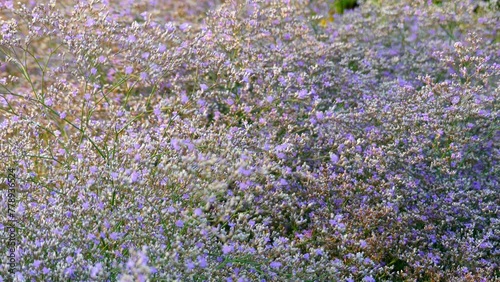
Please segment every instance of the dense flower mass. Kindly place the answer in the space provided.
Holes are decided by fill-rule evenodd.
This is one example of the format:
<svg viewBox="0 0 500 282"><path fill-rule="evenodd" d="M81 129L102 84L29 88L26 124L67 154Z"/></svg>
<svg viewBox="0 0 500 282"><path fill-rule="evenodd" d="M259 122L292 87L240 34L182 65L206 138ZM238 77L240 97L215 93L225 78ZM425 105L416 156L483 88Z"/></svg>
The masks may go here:
<svg viewBox="0 0 500 282"><path fill-rule="evenodd" d="M0 226L3 238L13 238L15 245L1 244L0 281L462 281L494 281L500 278L500 211L500 2L496 0L437 1L433 0L233 0L229 1L123 0L53 1L0 1L0 148L2 180Z"/></svg>

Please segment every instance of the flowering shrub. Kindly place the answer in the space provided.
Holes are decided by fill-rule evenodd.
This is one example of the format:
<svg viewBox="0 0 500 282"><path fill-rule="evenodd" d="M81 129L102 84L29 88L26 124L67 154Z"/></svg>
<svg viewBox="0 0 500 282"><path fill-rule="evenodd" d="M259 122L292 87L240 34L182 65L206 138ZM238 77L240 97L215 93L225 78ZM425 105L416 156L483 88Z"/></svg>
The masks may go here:
<svg viewBox="0 0 500 282"><path fill-rule="evenodd" d="M7 235L8 218L16 217L15 268L2 258L0 281L143 281L492 281L498 278L500 157L500 34L498 1L362 1L333 13L338 1L235 1L105 1L20 2L4 1L0 3L0 129L2 162L16 170L16 212L0 214L0 228ZM6 187L1 196L2 211L7 210L9 202ZM7 259L10 248L2 243L0 254Z"/></svg>

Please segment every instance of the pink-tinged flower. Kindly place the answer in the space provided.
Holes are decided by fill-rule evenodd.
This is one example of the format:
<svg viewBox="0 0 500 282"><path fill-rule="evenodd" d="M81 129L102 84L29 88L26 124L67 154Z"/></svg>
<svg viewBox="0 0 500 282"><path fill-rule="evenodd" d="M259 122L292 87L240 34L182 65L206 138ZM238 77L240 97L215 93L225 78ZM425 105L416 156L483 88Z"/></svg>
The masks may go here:
<svg viewBox="0 0 500 282"><path fill-rule="evenodd" d="M4 6L8 9L12 9L14 8L14 4L13 1L7 0L9 1L5 1L4 4Z"/></svg>
<svg viewBox="0 0 500 282"><path fill-rule="evenodd" d="M106 61L106 57L102 55L100 57L99 55L98 62L100 63L104 63Z"/></svg>

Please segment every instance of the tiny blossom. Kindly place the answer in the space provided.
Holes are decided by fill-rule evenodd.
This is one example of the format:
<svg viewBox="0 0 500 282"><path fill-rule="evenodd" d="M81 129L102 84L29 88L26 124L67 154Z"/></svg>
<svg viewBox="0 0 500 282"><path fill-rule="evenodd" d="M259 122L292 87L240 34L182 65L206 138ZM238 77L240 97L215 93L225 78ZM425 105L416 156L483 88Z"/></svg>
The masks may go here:
<svg viewBox="0 0 500 282"><path fill-rule="evenodd" d="M181 228L184 227L184 222L181 220L177 220L175 223L177 227Z"/></svg>
<svg viewBox="0 0 500 282"><path fill-rule="evenodd" d="M495 192L500 185L498 156L499 74L500 47L496 38L498 10L494 4L475 5L480 1L376 1L357 1L355 7L341 7L330 1L175 1L135 0L67 5L51 0L46 5L30 0L24 5L0 0L0 78L2 114L0 118L0 153L15 170L15 192L15 210L11 216L20 216L27 230L40 234L19 233L23 248L15 249L16 263L27 267L15 269L14 281L34 281L39 277L53 281L187 281L194 280L233 281L371 281L380 280L413 281L445 277L452 281L494 281L496 277ZM5 243L0 252L9 253Z"/></svg>
<svg viewBox="0 0 500 282"><path fill-rule="evenodd" d="M197 208L194 210L194 214L197 216L202 216L203 215L203 211L199 208Z"/></svg>
<svg viewBox="0 0 500 282"><path fill-rule="evenodd" d="M224 253L225 255L231 253L233 251L233 247L229 245L224 245L222 248L223 255Z"/></svg>
<svg viewBox="0 0 500 282"><path fill-rule="evenodd" d="M298 100L299 99L303 99L307 97L308 95L308 91L305 89L303 89L299 91L297 95Z"/></svg>
<svg viewBox="0 0 500 282"><path fill-rule="evenodd" d="M134 68L131 66L127 66L125 69L125 74L129 75L133 73L132 72L134 71Z"/></svg>
<svg viewBox="0 0 500 282"><path fill-rule="evenodd" d="M337 156L335 153L330 153L330 159L332 163L336 164L339 160L338 154Z"/></svg>
<svg viewBox="0 0 500 282"><path fill-rule="evenodd" d="M270 263L270 267L275 269L279 269L282 265L282 263L280 262L274 261Z"/></svg>

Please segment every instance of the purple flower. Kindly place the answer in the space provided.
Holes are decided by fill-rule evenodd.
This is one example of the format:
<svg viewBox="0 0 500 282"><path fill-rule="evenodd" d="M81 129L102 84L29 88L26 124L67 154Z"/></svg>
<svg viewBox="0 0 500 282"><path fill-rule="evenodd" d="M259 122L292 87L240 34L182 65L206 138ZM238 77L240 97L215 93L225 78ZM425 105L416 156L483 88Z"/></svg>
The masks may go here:
<svg viewBox="0 0 500 282"><path fill-rule="evenodd" d="M109 236L112 240L116 240L120 238L121 237L119 233L115 232L112 232Z"/></svg>
<svg viewBox="0 0 500 282"><path fill-rule="evenodd" d="M373 277L369 276L365 276L362 281L365 282L374 282L376 281Z"/></svg>
<svg viewBox="0 0 500 282"><path fill-rule="evenodd" d="M66 259L66 263L71 264L73 262L73 258L71 256L67 256L69 257L66 257L65 261Z"/></svg>
<svg viewBox="0 0 500 282"><path fill-rule="evenodd" d="M303 99L307 97L308 95L308 91L305 89L303 89L299 91L297 95L298 100L299 99Z"/></svg>
<svg viewBox="0 0 500 282"><path fill-rule="evenodd" d="M233 251L233 247L229 245L224 245L222 248L223 255L224 254L228 254L232 252Z"/></svg>
<svg viewBox="0 0 500 282"><path fill-rule="evenodd" d="M176 223L175 223L178 228L182 228L184 226L184 222L181 220L177 220Z"/></svg>
<svg viewBox="0 0 500 282"><path fill-rule="evenodd" d="M197 216L202 216L203 213L201 209L199 208L197 208L194 210L194 214Z"/></svg>
<svg viewBox="0 0 500 282"><path fill-rule="evenodd" d="M201 256L198 256L198 263L201 268L206 268L208 265L206 260L205 257Z"/></svg>
<svg viewBox="0 0 500 282"><path fill-rule="evenodd" d="M252 171L247 169L245 169L242 167L241 166L238 170L238 174L239 173L243 175L248 177L249 176L252 174Z"/></svg>
<svg viewBox="0 0 500 282"><path fill-rule="evenodd" d="M360 242L359 243L361 248L366 248L367 246L367 244L365 240L360 240Z"/></svg>
<svg viewBox="0 0 500 282"><path fill-rule="evenodd" d="M189 100L188 96L184 93L181 95L181 102L184 104L186 104Z"/></svg>
<svg viewBox="0 0 500 282"><path fill-rule="evenodd" d="M200 84L200 87L203 92L207 90L208 88L209 87L205 84Z"/></svg>
<svg viewBox="0 0 500 282"><path fill-rule="evenodd" d="M282 263L275 261L274 261L270 263L270 267L275 269L279 269L282 265Z"/></svg>
<svg viewBox="0 0 500 282"><path fill-rule="evenodd" d="M337 156L335 153L330 153L330 159L333 164L336 164L339 160L338 154Z"/></svg>
<svg viewBox="0 0 500 282"><path fill-rule="evenodd" d="M131 66L127 66L125 69L125 74L129 75L133 72L134 68Z"/></svg>
<svg viewBox="0 0 500 282"><path fill-rule="evenodd" d="M189 271L194 269L195 268L195 264L189 259L188 258L185 262L186 267Z"/></svg>
<svg viewBox="0 0 500 282"><path fill-rule="evenodd" d="M93 266L91 270L91 274L90 274L92 278L97 278L97 277L99 273L102 269L102 264L100 263L95 263L97 264Z"/></svg>
<svg viewBox="0 0 500 282"><path fill-rule="evenodd" d="M133 183L137 181L140 175L141 174L135 171L133 171L130 177L131 178L131 182Z"/></svg>
<svg viewBox="0 0 500 282"><path fill-rule="evenodd" d="M158 50L160 53L164 53L166 50L166 46L162 44L160 44Z"/></svg>

